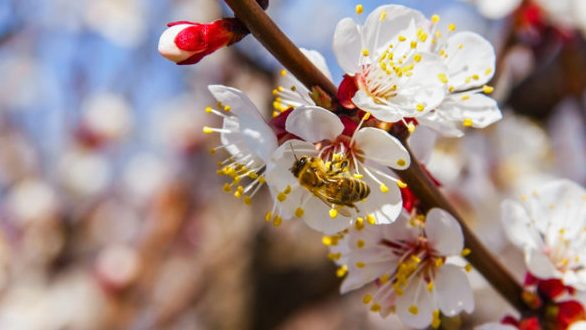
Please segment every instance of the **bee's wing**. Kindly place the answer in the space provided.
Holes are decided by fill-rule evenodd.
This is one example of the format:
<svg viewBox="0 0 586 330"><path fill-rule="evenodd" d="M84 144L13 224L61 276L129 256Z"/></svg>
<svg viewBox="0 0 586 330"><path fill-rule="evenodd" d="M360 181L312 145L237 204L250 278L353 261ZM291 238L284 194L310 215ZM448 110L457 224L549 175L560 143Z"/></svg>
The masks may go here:
<svg viewBox="0 0 586 330"><path fill-rule="evenodd" d="M330 199L325 192L323 188L316 188L311 190L313 194L317 197L329 207L331 208L332 207L337 210L340 214L346 217L351 217L352 214L348 208L342 205L336 204L331 202ZM332 181L335 182L337 181Z"/></svg>

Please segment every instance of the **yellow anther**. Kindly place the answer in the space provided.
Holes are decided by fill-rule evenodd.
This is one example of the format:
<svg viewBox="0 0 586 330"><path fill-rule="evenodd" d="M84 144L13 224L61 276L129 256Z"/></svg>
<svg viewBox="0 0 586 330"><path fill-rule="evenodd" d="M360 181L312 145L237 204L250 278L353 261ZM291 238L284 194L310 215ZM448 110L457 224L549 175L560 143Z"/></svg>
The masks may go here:
<svg viewBox="0 0 586 330"><path fill-rule="evenodd" d="M358 217L354 225L356 230L360 231L361 230L364 228L364 219L362 217Z"/></svg>
<svg viewBox="0 0 586 330"><path fill-rule="evenodd" d="M465 94L461 96L461 100L464 101L466 101L470 99L470 95L469 94Z"/></svg>
<svg viewBox="0 0 586 330"><path fill-rule="evenodd" d="M225 105L223 109L224 111L229 112L231 111L231 106L227 105Z"/></svg>
<svg viewBox="0 0 586 330"><path fill-rule="evenodd" d="M234 193L234 197L237 197L235 198L240 199L242 196L242 192L240 190L236 190Z"/></svg>
<svg viewBox="0 0 586 330"><path fill-rule="evenodd" d="M367 56L369 55L369 50L365 48L366 49L362 49L361 54L362 52L362 55L366 57Z"/></svg>
<svg viewBox="0 0 586 330"><path fill-rule="evenodd" d="M363 13L364 9L362 4L357 4L355 8L355 9L356 14L360 14L359 15Z"/></svg>
<svg viewBox="0 0 586 330"><path fill-rule="evenodd" d="M329 215L331 219L335 219L337 217L338 213L337 209L333 208L332 207L329 211Z"/></svg>
<svg viewBox="0 0 586 330"><path fill-rule="evenodd" d="M251 205L252 201L252 198L249 196L244 196L243 201L246 205Z"/></svg>
<svg viewBox="0 0 586 330"><path fill-rule="evenodd" d="M278 215L274 217L273 222L273 226L275 227L279 227L282 223L282 218Z"/></svg>
<svg viewBox="0 0 586 330"><path fill-rule="evenodd" d="M326 246L333 246L337 245L338 239L334 236L323 236L322 239L322 244Z"/></svg>
<svg viewBox="0 0 586 330"><path fill-rule="evenodd" d="M381 21L384 21L385 20L387 16L387 12L383 10L383 12L382 10L379 16L379 20Z"/></svg>
<svg viewBox="0 0 586 330"><path fill-rule="evenodd" d="M288 186L283 190L283 193L288 194L290 193L292 189L290 185L286 185Z"/></svg>
<svg viewBox="0 0 586 330"><path fill-rule="evenodd" d="M360 239L358 240L357 240L356 244L358 248L362 248L366 245L365 244L364 240Z"/></svg>
<svg viewBox="0 0 586 330"><path fill-rule="evenodd" d="M380 186L380 191L384 193L387 193L389 190L388 186L383 183Z"/></svg>
<svg viewBox="0 0 586 330"><path fill-rule="evenodd" d="M407 124L407 128L409 133L414 133L416 129L416 126L411 122Z"/></svg>
<svg viewBox="0 0 586 330"><path fill-rule="evenodd" d="M365 294L362 299L362 302L365 304L369 304L372 300L373 299L372 295L368 294Z"/></svg>
<svg viewBox="0 0 586 330"><path fill-rule="evenodd" d="M427 289L430 293L431 292L433 291L434 285L432 281L430 281L427 285Z"/></svg>
<svg viewBox="0 0 586 330"><path fill-rule="evenodd" d="M366 121L370 118L371 114L370 112L366 112L363 117L363 120Z"/></svg>
<svg viewBox="0 0 586 330"><path fill-rule="evenodd" d="M453 93L455 90L455 86L449 86L448 90L449 90L450 93Z"/></svg>
<svg viewBox="0 0 586 330"><path fill-rule="evenodd" d="M448 82L448 78L446 74L444 73L440 73L439 75L438 73L438 78L442 83L447 84Z"/></svg>
<svg viewBox="0 0 586 330"><path fill-rule="evenodd" d="M380 279L378 279L381 285L386 284L390 279L390 275L388 274L383 274L383 275L378 278Z"/></svg>
<svg viewBox="0 0 586 330"><path fill-rule="evenodd" d="M266 213L265 216L265 221L268 222L271 220L272 216L272 211L271 213L270 211Z"/></svg>
<svg viewBox="0 0 586 330"><path fill-rule="evenodd" d="M210 134L214 132L215 131L211 128L207 126L204 126L203 129L203 133L208 134Z"/></svg>
<svg viewBox="0 0 586 330"><path fill-rule="evenodd" d="M412 315L417 315L419 312L418 307L414 305L410 305L408 309L409 313L414 314Z"/></svg>
<svg viewBox="0 0 586 330"><path fill-rule="evenodd" d="M418 63L422 60L422 55L420 54L415 54L414 57L413 56L415 62Z"/></svg>
<svg viewBox="0 0 586 330"><path fill-rule="evenodd" d="M438 310L434 310L432 314L432 321L431 325L433 329L437 329L439 328L441 324L440 311Z"/></svg>
<svg viewBox="0 0 586 330"><path fill-rule="evenodd" d="M223 190L226 192L231 192L231 188L232 189L230 184L226 183L225 183L223 187Z"/></svg>
<svg viewBox="0 0 586 330"><path fill-rule="evenodd" d="M282 86L278 86L277 89L279 92L284 92L285 90L286 89Z"/></svg>
<svg viewBox="0 0 586 330"><path fill-rule="evenodd" d="M414 49L417 48L417 44L418 45L416 41L411 41L410 46L413 50Z"/></svg>
<svg viewBox="0 0 586 330"><path fill-rule="evenodd" d="M494 92L494 87L486 85L484 85L483 88L483 92L486 94L490 94Z"/></svg>
<svg viewBox="0 0 586 330"><path fill-rule="evenodd" d="M374 215L372 214L368 214L366 218L368 223L372 225L376 224L376 219Z"/></svg>
<svg viewBox="0 0 586 330"><path fill-rule="evenodd" d="M398 38L399 41L402 42L406 41L407 39L405 36L401 35L399 35Z"/></svg>
<svg viewBox="0 0 586 330"><path fill-rule="evenodd" d="M474 74L470 77L472 77L472 79L477 80L481 79L480 78L478 74Z"/></svg>
<svg viewBox="0 0 586 330"><path fill-rule="evenodd" d="M438 15L433 15L431 18L432 23L437 24L440 20L440 16Z"/></svg>
<svg viewBox="0 0 586 330"><path fill-rule="evenodd" d="M258 182L261 184L267 183L266 182L266 178L265 180L264 176L262 176L258 178Z"/></svg>
<svg viewBox="0 0 586 330"><path fill-rule="evenodd" d="M282 76L286 76L287 74L287 70L286 69L282 69L280 72L281 77Z"/></svg>
<svg viewBox="0 0 586 330"><path fill-rule="evenodd" d="M436 261L434 262L436 267L438 268L442 266L444 264L444 260L442 258L438 258L434 260Z"/></svg>
<svg viewBox="0 0 586 330"><path fill-rule="evenodd" d="M207 113L211 113L213 111L212 107L208 106L205 108L205 112Z"/></svg>
<svg viewBox="0 0 586 330"><path fill-rule="evenodd" d="M363 175L358 173L354 173L353 176L354 178L358 179L362 179L364 176Z"/></svg>
<svg viewBox="0 0 586 330"><path fill-rule="evenodd" d="M397 160L396 164L401 167L405 166L406 165L406 161L404 159L401 159Z"/></svg>
<svg viewBox="0 0 586 330"><path fill-rule="evenodd" d="M420 103L416 105L416 110L420 112L424 111L425 107L425 105L421 103Z"/></svg>
<svg viewBox="0 0 586 330"><path fill-rule="evenodd" d="M451 33L452 32L456 30L456 25L452 23L448 25L448 29Z"/></svg>
<svg viewBox="0 0 586 330"><path fill-rule="evenodd" d="M473 123L472 119L468 118L467 118L463 120L463 126L468 127L472 127L474 123Z"/></svg>
<svg viewBox="0 0 586 330"><path fill-rule="evenodd" d="M459 44L458 46L458 50L459 48L460 50L464 48L464 44Z"/></svg>
<svg viewBox="0 0 586 330"><path fill-rule="evenodd" d="M298 207L295 211L295 216L299 218L303 217L304 215L304 209L300 207Z"/></svg>
<svg viewBox="0 0 586 330"><path fill-rule="evenodd" d="M375 304L372 305L370 309L373 312L379 312L381 310L381 306L380 305L375 303Z"/></svg>
<svg viewBox="0 0 586 330"><path fill-rule="evenodd" d="M400 180L397 181L397 186L402 189L406 188L407 186L407 184Z"/></svg>
<svg viewBox="0 0 586 330"><path fill-rule="evenodd" d="M348 270L347 266L345 265L341 265L336 271L336 276L340 278L345 276Z"/></svg>
<svg viewBox="0 0 586 330"><path fill-rule="evenodd" d="M487 76L491 75L493 71L492 68L489 68L485 70L484 74Z"/></svg>
<svg viewBox="0 0 586 330"><path fill-rule="evenodd" d="M287 196L284 192L280 192L277 196L277 200L280 202L282 202L286 200Z"/></svg>
<svg viewBox="0 0 586 330"><path fill-rule="evenodd" d="M468 264L465 265L465 268L466 272L470 272L472 269L472 265L468 263Z"/></svg>
<svg viewBox="0 0 586 330"><path fill-rule="evenodd" d="M361 261L357 262L356 261L355 266L360 269L365 267L365 263L363 262L359 262Z"/></svg>
<svg viewBox="0 0 586 330"><path fill-rule="evenodd" d="M464 248L461 252L461 256L464 257L465 257L471 254L471 250L468 248Z"/></svg>

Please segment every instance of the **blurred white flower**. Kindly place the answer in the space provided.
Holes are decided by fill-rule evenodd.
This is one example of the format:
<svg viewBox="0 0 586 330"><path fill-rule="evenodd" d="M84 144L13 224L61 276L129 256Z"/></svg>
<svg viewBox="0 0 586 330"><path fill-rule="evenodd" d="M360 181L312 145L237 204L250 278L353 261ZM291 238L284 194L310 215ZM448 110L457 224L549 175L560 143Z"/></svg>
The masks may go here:
<svg viewBox="0 0 586 330"><path fill-rule="evenodd" d="M96 260L96 271L99 278L106 286L116 289L123 288L130 284L136 277L138 275L140 263L139 257L134 249L124 245L112 244L101 251Z"/></svg>
<svg viewBox="0 0 586 330"><path fill-rule="evenodd" d="M133 124L132 110L131 107L123 97L113 94L94 94L83 103L83 112L81 125L83 129L94 138L105 142L118 141L129 134Z"/></svg>
<svg viewBox="0 0 586 330"><path fill-rule="evenodd" d="M470 2L476 5L481 14L490 19L499 19L504 17L510 14L520 6L523 0L462 0L465 1Z"/></svg>
<svg viewBox="0 0 586 330"><path fill-rule="evenodd" d="M170 181L172 173L172 166L162 159L154 155L147 153L140 153L131 157L126 164L123 174L122 181L128 194L134 201L139 202L149 201L152 197L164 187L164 185Z"/></svg>
<svg viewBox="0 0 586 330"><path fill-rule="evenodd" d="M427 217L411 217L404 212L395 223L378 226L355 225L333 249L332 253L348 274L341 287L341 292L345 293L372 284L366 289L375 293L363 295L363 303L370 305L371 310L385 316L395 312L404 324L414 328L424 328L430 325L438 327L440 322L439 315L454 316L463 311L470 312L474 309L473 295L468 279L462 267L446 262L448 257L456 257L463 253L464 241L460 226L452 216L440 209L433 209L428 212Z"/></svg>
<svg viewBox="0 0 586 330"><path fill-rule="evenodd" d="M518 330L518 328L514 326L497 323L486 323L488 324L484 324L474 328L476 329L474 330Z"/></svg>
<svg viewBox="0 0 586 330"><path fill-rule="evenodd" d="M62 156L59 165L59 175L62 185L70 192L81 197L87 197L98 194L104 191L111 182L112 175L110 164L105 156L99 153L81 148L73 148Z"/></svg>
<svg viewBox="0 0 586 330"><path fill-rule="evenodd" d="M317 106L300 106L291 112L286 119L286 131L304 140L291 140L282 144L274 154L272 161L268 163L266 177L275 201L271 215L289 219L295 216L304 219L313 229L330 234L340 231L351 225L357 217L365 217L369 222L380 224L393 222L400 212L402 205L401 195L397 185L402 183L393 177L388 167L396 169L406 169L411 162L407 151L398 140L383 130L371 127L358 128L351 137L342 134L345 128L339 117L332 112ZM347 198L356 192L352 189L362 190L358 186L358 180L367 185L369 193L365 199L356 198L355 203L356 208L346 207L334 198L341 190L342 198ZM307 179L300 176L316 174L318 182L312 182L312 187L305 186L300 182ZM339 180L325 175L334 171L344 179Z"/></svg>
<svg viewBox="0 0 586 330"><path fill-rule="evenodd" d="M242 198L247 205L253 197L265 182L264 173L267 163L278 146L277 139L273 131L264 120L251 100L241 91L237 89L220 85L212 85L208 88L218 102L217 107L207 107L206 112L216 115L223 119L223 127L219 128L204 127L203 132L208 134L216 132L221 134L222 145L212 150L225 149L231 156L219 164L220 168L218 172L231 178L232 182L225 185L224 190L229 191L235 188L235 197ZM251 181L245 186L241 185L243 178Z"/></svg>
<svg viewBox="0 0 586 330"><path fill-rule="evenodd" d="M57 215L59 208L59 202L56 193L47 183L35 178L29 178L18 183L12 187L5 199L6 206L10 214L18 221L25 225L33 222L51 218Z"/></svg>
<svg viewBox="0 0 586 330"><path fill-rule="evenodd" d="M524 251L527 266L530 272L536 276L543 279L557 278L562 280L564 284L582 290L586 290L586 267L583 253L586 249L586 190L571 181L563 180L550 182L535 190L530 194L522 196L520 203L510 200L504 201L502 205L502 220L507 234L511 242Z"/></svg>
<svg viewBox="0 0 586 330"><path fill-rule="evenodd" d="M142 1L138 0L93 0L88 2L84 12L85 19L88 26L106 38L120 46L129 47L136 47L145 40L147 36L146 13L146 9Z"/></svg>

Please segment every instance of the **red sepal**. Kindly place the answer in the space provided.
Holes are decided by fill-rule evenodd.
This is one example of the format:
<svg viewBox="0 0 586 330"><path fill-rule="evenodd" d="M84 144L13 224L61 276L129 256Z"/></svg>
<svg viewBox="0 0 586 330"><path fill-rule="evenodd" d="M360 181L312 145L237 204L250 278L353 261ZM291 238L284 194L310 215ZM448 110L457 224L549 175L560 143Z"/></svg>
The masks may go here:
<svg viewBox="0 0 586 330"><path fill-rule="evenodd" d="M352 99L358 90L358 88L355 77L350 76L345 74L343 79L339 86L337 96L339 102L344 108L351 109L355 109L356 105L352 101Z"/></svg>

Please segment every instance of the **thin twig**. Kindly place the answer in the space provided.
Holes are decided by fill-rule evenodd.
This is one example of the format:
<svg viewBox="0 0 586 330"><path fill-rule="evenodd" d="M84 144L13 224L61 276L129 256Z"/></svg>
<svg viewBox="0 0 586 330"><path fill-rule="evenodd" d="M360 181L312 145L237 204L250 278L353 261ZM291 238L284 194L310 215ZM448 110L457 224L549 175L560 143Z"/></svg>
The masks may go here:
<svg viewBox="0 0 586 330"><path fill-rule="evenodd" d="M466 246L473 251L466 258L509 303L521 313L526 312L527 308L521 299L522 288L514 278L484 246L443 195L427 176L413 155L411 165L408 169L398 172L404 182L408 184L411 189L427 208L438 207L450 212L461 224L465 238ZM224 0L232 9L237 17L241 20L258 40L292 73L306 86L310 89L316 85L332 96L337 95L337 89L298 49L253 0Z"/></svg>

